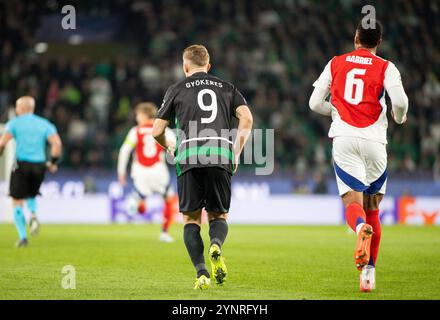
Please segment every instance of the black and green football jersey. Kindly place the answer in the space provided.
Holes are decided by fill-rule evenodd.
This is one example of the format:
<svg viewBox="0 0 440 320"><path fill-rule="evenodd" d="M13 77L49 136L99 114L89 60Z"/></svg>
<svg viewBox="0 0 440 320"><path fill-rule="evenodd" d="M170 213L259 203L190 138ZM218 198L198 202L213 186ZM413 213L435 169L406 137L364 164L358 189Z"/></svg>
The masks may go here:
<svg viewBox="0 0 440 320"><path fill-rule="evenodd" d="M177 139L176 144L175 163L178 176L193 168L208 167L220 167L232 173L233 169L233 119L237 107L248 104L241 93L231 84L204 72L198 72L173 85L167 90L162 104L158 112L157 118L175 122Z"/></svg>

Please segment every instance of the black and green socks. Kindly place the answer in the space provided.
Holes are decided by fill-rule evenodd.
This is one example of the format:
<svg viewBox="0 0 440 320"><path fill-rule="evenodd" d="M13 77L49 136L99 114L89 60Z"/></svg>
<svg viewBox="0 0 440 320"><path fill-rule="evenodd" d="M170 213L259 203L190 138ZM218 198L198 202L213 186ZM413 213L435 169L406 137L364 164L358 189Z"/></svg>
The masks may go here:
<svg viewBox="0 0 440 320"><path fill-rule="evenodd" d="M203 241L200 234L201 229L199 225L193 223L189 223L184 226L184 242L192 262L197 272L197 278L203 275L209 278L210 276L208 272L205 264L204 253L204 246Z"/></svg>
<svg viewBox="0 0 440 320"><path fill-rule="evenodd" d="M211 245L216 244L221 248L227 236L228 232L228 225L225 219L221 218L216 219L212 220L209 223L209 234L211 242Z"/></svg>
<svg viewBox="0 0 440 320"><path fill-rule="evenodd" d="M197 277L204 275L210 277L205 264L204 253L204 244L200 232L201 230L200 226L194 223L189 223L184 226L184 242L192 262L197 272ZM211 244L216 244L220 247L222 246L227 236L228 232L228 225L225 219L220 218L209 221L209 233Z"/></svg>

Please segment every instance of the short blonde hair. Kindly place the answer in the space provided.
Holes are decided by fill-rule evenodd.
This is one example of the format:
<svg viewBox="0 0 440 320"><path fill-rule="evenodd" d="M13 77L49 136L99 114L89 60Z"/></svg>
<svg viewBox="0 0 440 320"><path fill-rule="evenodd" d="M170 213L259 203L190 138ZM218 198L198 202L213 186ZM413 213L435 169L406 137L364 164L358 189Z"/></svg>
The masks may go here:
<svg viewBox="0 0 440 320"><path fill-rule="evenodd" d="M183 54L183 58L187 60L192 64L195 66L201 67L205 66L209 64L210 58L208 51L205 46L196 44L188 47L184 49Z"/></svg>
<svg viewBox="0 0 440 320"><path fill-rule="evenodd" d="M153 119L156 117L157 113L157 108L155 104L151 102L143 102L136 105L136 113L140 112L146 115L150 118Z"/></svg>

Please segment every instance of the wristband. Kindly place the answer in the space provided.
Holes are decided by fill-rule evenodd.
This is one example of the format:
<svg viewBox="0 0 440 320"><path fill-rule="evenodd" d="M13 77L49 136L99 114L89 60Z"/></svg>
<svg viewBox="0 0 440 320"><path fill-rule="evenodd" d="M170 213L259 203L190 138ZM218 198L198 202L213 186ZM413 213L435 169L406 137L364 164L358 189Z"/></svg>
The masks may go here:
<svg viewBox="0 0 440 320"><path fill-rule="evenodd" d="M58 162L60 158L59 156L51 156L50 162L54 165L56 165Z"/></svg>

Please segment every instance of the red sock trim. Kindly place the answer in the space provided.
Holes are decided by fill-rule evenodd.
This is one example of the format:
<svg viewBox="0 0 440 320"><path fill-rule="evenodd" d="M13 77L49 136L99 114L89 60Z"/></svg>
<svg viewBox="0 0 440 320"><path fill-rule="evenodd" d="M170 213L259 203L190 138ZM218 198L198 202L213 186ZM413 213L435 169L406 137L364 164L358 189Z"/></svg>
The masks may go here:
<svg viewBox="0 0 440 320"><path fill-rule="evenodd" d="M169 227L172 221L172 205L173 205L172 201L169 201L169 200L165 202L163 212L163 223L162 228L164 232L168 232Z"/></svg>
<svg viewBox="0 0 440 320"><path fill-rule="evenodd" d="M370 250L371 254L370 262L374 267L376 264L380 245L381 237L381 225L379 215L379 210L377 209L375 210L369 210L366 212L367 216L367 223L371 225L373 228L373 232L374 232L372 237Z"/></svg>

